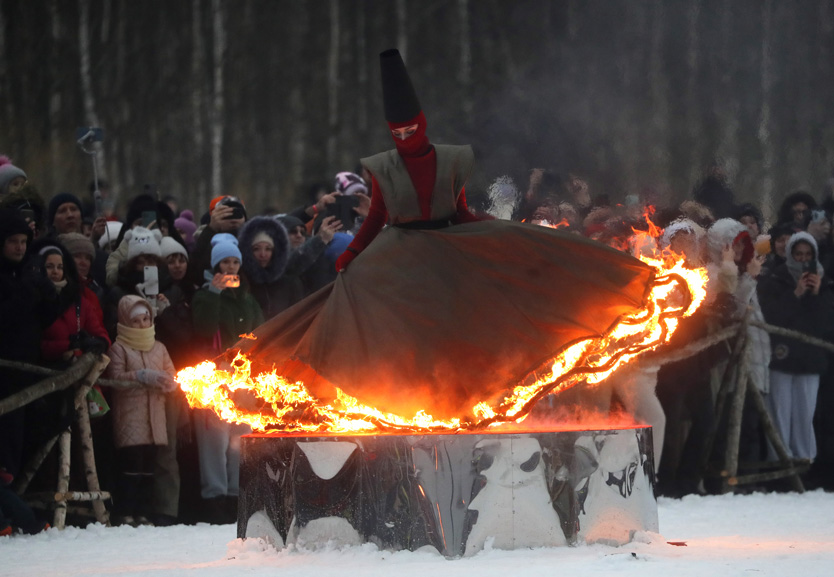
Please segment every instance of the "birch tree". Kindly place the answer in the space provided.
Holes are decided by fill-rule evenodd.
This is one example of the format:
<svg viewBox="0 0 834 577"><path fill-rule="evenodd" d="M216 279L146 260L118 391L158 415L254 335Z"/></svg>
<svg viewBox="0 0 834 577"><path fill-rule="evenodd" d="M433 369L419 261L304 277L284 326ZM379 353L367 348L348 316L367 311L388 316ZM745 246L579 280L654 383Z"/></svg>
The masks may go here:
<svg viewBox="0 0 834 577"><path fill-rule="evenodd" d="M213 197L220 196L223 192L222 172L223 154L223 143L225 123L224 114L224 70L226 47L226 28L224 4L223 0L212 0L213 28L213 84L211 126L211 188Z"/></svg>
<svg viewBox="0 0 834 577"><path fill-rule="evenodd" d="M91 12L91 0L80 0L79 11L78 45L80 60L80 76L82 88L84 114L87 125L94 127L102 127L97 111L91 68L91 60L90 33L89 28ZM99 171L99 177L103 178L105 174L106 161L103 147L98 143L88 145L96 148Z"/></svg>
<svg viewBox="0 0 834 577"><path fill-rule="evenodd" d="M773 87L772 22L772 0L764 0L761 10L762 32L761 43L760 76L761 104L758 122L757 135L760 144L762 157L761 200L761 206L765 220L770 220L774 215L773 197L774 179L773 173L775 153L772 139L771 114L771 108Z"/></svg>

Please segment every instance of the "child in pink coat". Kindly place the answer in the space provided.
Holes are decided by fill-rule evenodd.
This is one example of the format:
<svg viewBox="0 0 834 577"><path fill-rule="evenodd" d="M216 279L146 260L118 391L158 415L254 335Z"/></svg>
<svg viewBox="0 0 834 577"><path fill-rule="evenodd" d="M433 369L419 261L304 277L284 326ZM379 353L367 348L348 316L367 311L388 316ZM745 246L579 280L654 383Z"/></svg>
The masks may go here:
<svg viewBox="0 0 834 577"><path fill-rule="evenodd" d="M118 302L117 337L109 352L111 361L108 367L108 376L112 379L141 382L141 386L114 389L112 406L114 441L117 451L118 474L115 494L114 511L122 524L148 524L147 515L150 511L152 486L156 446L167 445L165 402L165 393L177 387L173 377L176 371L164 344L155 340L152 308L146 300L136 295L127 295Z"/></svg>

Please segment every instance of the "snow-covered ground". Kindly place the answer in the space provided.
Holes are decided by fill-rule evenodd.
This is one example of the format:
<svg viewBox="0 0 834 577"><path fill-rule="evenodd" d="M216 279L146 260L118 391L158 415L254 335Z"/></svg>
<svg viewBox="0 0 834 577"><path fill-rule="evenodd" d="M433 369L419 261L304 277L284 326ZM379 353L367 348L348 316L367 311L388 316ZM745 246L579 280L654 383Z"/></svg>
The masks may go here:
<svg viewBox="0 0 834 577"><path fill-rule="evenodd" d="M659 500L660 534L638 534L636 541L618 548L601 545L507 551L488 549L469 559L449 560L430 552L384 552L371 545L342 548L326 548L315 551L294 549L276 551L259 540L237 541L234 526L181 526L162 528L106 528L94 524L85 529L50 530L41 535L0 538L0 577L117 575L121 577L198 575L202 577L263 576L272 577L350 575L397 577L426 576L489 577L575 575L604 575L656 577L780 576L827 577L834 575L834 494L818 491L802 494L759 494L740 496L687 497L681 500ZM667 542L685 542L685 546L674 546Z"/></svg>

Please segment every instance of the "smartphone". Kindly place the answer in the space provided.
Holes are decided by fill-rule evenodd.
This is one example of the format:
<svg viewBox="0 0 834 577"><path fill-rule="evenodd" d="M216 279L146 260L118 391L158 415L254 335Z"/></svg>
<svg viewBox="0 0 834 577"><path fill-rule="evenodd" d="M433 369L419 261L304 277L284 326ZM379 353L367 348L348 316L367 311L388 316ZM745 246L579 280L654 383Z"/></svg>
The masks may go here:
<svg viewBox="0 0 834 577"><path fill-rule="evenodd" d="M20 209L18 212L25 222L29 223L35 220L35 214L34 210L30 209Z"/></svg>
<svg viewBox="0 0 834 577"><path fill-rule="evenodd" d="M222 283L225 288L235 288L240 286L240 279L238 275L225 274L222 278Z"/></svg>
<svg viewBox="0 0 834 577"><path fill-rule="evenodd" d="M157 215L155 211L142 211L141 224L144 228L149 228L157 219Z"/></svg>
<svg viewBox="0 0 834 577"><path fill-rule="evenodd" d="M802 269L803 273L817 274L817 264L816 260L811 260L803 263Z"/></svg>
<svg viewBox="0 0 834 577"><path fill-rule="evenodd" d="M352 195L336 196L335 201L327 205L324 213L325 217L334 216L342 223L344 231L350 230L354 228L356 214L353 209L359 205L359 199Z"/></svg>
<svg viewBox="0 0 834 577"><path fill-rule="evenodd" d="M158 268L155 266L144 266L144 274L143 291L146 296L154 296L159 294L159 285Z"/></svg>
<svg viewBox="0 0 834 577"><path fill-rule="evenodd" d="M818 223L824 222L826 219L826 214L824 210L812 210L811 213L811 221Z"/></svg>

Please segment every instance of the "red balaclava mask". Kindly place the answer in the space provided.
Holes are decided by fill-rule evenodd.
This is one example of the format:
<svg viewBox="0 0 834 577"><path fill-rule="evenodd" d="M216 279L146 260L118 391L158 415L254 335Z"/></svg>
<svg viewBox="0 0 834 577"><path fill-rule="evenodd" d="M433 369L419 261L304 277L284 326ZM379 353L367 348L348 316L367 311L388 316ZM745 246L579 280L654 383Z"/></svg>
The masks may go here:
<svg viewBox="0 0 834 577"><path fill-rule="evenodd" d="M426 134L427 122L424 113L421 111L418 115L404 122L388 122L389 130L407 127L416 124L418 125L417 131L412 135L404 140L397 138L392 135L396 148L399 154L404 157L411 156L419 156L424 154L430 149L430 142Z"/></svg>

